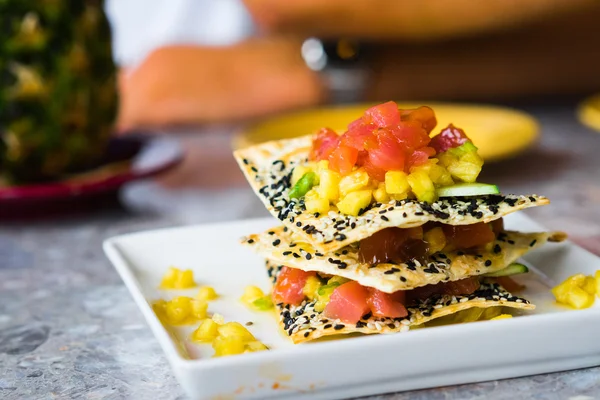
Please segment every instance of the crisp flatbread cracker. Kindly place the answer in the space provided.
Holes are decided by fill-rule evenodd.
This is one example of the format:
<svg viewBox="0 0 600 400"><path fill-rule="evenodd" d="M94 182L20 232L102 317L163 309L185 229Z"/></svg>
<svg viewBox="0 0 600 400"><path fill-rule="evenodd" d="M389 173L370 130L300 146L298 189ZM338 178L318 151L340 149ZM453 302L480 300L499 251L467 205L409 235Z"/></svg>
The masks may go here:
<svg viewBox="0 0 600 400"><path fill-rule="evenodd" d="M251 235L244 239L243 243L249 246L260 255L273 262L306 271L315 271L326 274L339 276L359 282L363 286L373 287L387 293L392 293L399 290L408 290L425 285L457 280L500 270L512 263L529 251L542 245L548 241L562 241L566 236L560 232L525 233L506 231L500 233L488 252L468 253L457 251L445 253L439 252L430 256L425 264L413 260L400 264L385 263L372 265L358 262L358 247L356 243L347 246L334 252L321 253L308 244L303 242L300 236L288 230L284 232L285 227L276 227L261 234Z"/></svg>
<svg viewBox="0 0 600 400"><path fill-rule="evenodd" d="M435 295L425 300L419 302L416 306L407 308L409 316L402 318L379 318L368 314L355 324L348 324L336 319L326 318L323 313L314 310L315 301L305 301L298 306L281 303L276 305L278 312L280 327L292 340L296 344L328 336L354 333L369 334L385 334L408 331L412 327L418 326L432 320L472 308L506 307L525 310L531 310L536 307L525 299L513 295L507 291L500 285L490 280L482 283L479 289L472 294L463 296ZM270 277L275 278L281 267L267 262Z"/></svg>
<svg viewBox="0 0 600 400"><path fill-rule="evenodd" d="M530 207L548 204L549 200L545 197L534 195L523 196L509 195L494 195L471 197L444 198L430 204L411 199L373 204L359 216L350 216L339 213L333 205L327 215L307 213L302 200L291 200L289 196L292 172L295 166L306 163L310 149L312 136L305 136L300 138L272 141L236 151L234 155L251 186L272 215L276 217L285 225L304 237L306 241L322 252L334 251L354 242L370 236L380 230L389 227L400 227L405 228L419 226L429 221L436 221L452 225L462 225L491 221L513 212Z"/></svg>

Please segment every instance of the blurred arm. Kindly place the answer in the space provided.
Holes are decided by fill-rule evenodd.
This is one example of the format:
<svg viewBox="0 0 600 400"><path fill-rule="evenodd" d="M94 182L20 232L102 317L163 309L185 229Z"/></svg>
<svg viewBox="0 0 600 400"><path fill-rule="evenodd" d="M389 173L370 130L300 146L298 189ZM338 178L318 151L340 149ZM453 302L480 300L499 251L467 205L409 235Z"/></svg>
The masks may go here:
<svg viewBox="0 0 600 400"><path fill-rule="evenodd" d="M386 39L413 41L433 40L464 36L522 25L573 10L585 9L597 3L593 0L487 0L483 1L463 0L418 0L414 1L392 0L306 0L292 1L270 0L244 0L256 23L265 31L291 33L303 36L334 37L347 36L381 40Z"/></svg>

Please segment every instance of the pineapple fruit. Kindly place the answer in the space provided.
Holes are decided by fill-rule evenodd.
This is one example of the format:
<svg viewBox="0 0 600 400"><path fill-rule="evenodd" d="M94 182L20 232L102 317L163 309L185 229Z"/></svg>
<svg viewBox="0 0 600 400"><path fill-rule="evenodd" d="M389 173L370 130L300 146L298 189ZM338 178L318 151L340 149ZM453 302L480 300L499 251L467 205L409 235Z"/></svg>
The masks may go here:
<svg viewBox="0 0 600 400"><path fill-rule="evenodd" d="M570 277L560 284L552 289L552 292L558 302L573 307L571 308L580 309L590 307L594 302L596 293L600 295L597 291L598 286L600 286L600 271L597 271L594 277L581 274L577 274Z"/></svg>
<svg viewBox="0 0 600 400"><path fill-rule="evenodd" d="M0 176L8 183L40 181L56 179L67 173L77 172L96 165L105 151L116 112L117 102L115 68L112 58L110 31L101 0L68 1L62 0L0 0L0 24L3 28L0 34Z"/></svg>

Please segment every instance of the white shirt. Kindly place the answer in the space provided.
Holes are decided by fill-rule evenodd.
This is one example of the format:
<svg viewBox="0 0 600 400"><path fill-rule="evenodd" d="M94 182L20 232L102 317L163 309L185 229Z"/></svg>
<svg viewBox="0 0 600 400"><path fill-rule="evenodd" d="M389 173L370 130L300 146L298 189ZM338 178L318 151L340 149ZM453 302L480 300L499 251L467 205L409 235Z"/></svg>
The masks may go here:
<svg viewBox="0 0 600 400"><path fill-rule="evenodd" d="M252 34L254 29L251 17L240 0L107 0L105 8L112 27L113 43L113 52L116 63L122 66L133 66L139 63L155 48L170 44L194 44L212 46L232 44L245 38Z"/></svg>

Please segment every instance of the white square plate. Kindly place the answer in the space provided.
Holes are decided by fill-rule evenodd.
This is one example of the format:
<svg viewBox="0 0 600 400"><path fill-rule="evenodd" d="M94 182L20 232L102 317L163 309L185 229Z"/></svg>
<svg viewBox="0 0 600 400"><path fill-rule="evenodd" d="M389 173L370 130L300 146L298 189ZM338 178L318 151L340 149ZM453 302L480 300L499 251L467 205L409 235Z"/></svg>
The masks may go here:
<svg viewBox="0 0 600 400"><path fill-rule="evenodd" d="M390 335L373 335L295 345L280 334L272 313L256 313L248 310L238 300L246 285L255 284L269 292L270 286L262 259L241 246L238 241L241 236L267 229L277 223L273 218L151 231L110 238L104 242L104 250L122 278L167 356L178 381L193 399L250 398L263 399L275 397L322 399L342 398L506 378L600 365L600 341L596 338L600 328L600 300L590 309L575 311L556 305L549 290L554 284L575 273L593 274L600 266L600 259L571 243L548 244L524 257L536 270L517 278L528 287L521 295L537 305L536 311L511 319L435 327ZM170 265L193 270L197 283L213 286L222 297L210 303L209 311L222 314L226 321L251 322L250 331L273 350L220 358L210 358L213 349L208 345L196 345L187 338L194 327L163 327L153 312L150 303L155 300L185 294L192 296L197 290L163 291L157 289L162 276ZM506 228L524 231L544 230L521 213L505 218Z"/></svg>

